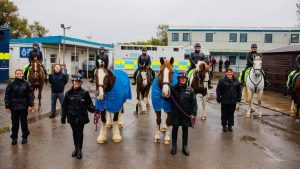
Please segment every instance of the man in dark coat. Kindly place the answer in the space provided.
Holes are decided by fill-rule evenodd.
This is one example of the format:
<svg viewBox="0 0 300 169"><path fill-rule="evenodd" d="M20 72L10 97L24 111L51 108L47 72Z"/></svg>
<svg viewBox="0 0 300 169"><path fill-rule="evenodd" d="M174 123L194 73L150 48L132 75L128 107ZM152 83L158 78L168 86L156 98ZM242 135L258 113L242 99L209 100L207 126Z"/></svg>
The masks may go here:
<svg viewBox="0 0 300 169"><path fill-rule="evenodd" d="M148 48L144 47L142 49L142 56L141 54L138 58L138 68L134 73L133 77L133 81L132 85L135 85L136 84L136 80L138 72L143 68L149 68L151 70L153 78L155 77L155 72L150 68L151 64L151 58L148 54L147 56L147 49Z"/></svg>
<svg viewBox="0 0 300 169"><path fill-rule="evenodd" d="M222 58L220 58L218 65L219 63L219 72L222 72L223 62Z"/></svg>
<svg viewBox="0 0 300 169"><path fill-rule="evenodd" d="M82 78L80 74L77 73L72 75L72 82L73 86L70 90L66 92L63 102L62 108L62 112L61 123L64 124L66 123L66 118L68 119L68 123L70 123L73 133L73 137L75 149L72 154L73 157L77 156L77 160L82 158L83 133L84 125L90 122L87 111L91 112L95 112L96 110L89 94L87 91L81 88Z"/></svg>
<svg viewBox="0 0 300 169"><path fill-rule="evenodd" d="M172 145L171 154L175 156L177 149L177 135L179 126L182 126L182 151L185 155L189 156L188 143L188 127L192 127L192 119L194 120L197 114L197 103L195 94L192 88L187 85L187 72L185 71L180 71L178 74L178 83L173 88L172 86L171 94L172 104L171 125L173 126L172 131Z"/></svg>
<svg viewBox="0 0 300 169"><path fill-rule="evenodd" d="M51 73L49 76L49 82L51 85L51 113L49 117L50 118L54 118L56 114L56 104L58 98L61 105L62 105L63 100L64 96L64 88L67 83L67 77L66 75L62 73L61 68L62 67L58 64L57 63L54 67L54 71L52 75Z"/></svg>
<svg viewBox="0 0 300 169"><path fill-rule="evenodd" d="M29 82L24 79L23 77L23 73L21 69L17 69L15 72L15 79L13 82L9 83L6 89L5 98L5 104L6 110L7 112L11 112L12 128L12 132L11 136L13 145L17 144L18 133L19 127L19 123L21 123L22 135L22 144L26 144L27 143L27 139L30 133L28 127L27 119L28 113L32 111L33 103L33 97L32 99L33 90Z"/></svg>
<svg viewBox="0 0 300 169"><path fill-rule="evenodd" d="M216 91L217 93L217 102L222 104L221 105L221 119L224 133L228 131L232 132L232 127L234 124L234 114L236 107L236 103L241 101L241 95L242 97L241 88L238 81L233 75L233 70L229 67L226 71L226 75L225 77L220 79L218 83Z"/></svg>
<svg viewBox="0 0 300 169"><path fill-rule="evenodd" d="M100 60L104 62L104 68L107 68L109 64L109 58L107 54L105 53L105 49L104 47L100 47L99 52L100 50L99 55L96 56L95 64L95 68L93 70L93 75L91 79L90 78L90 82L94 82L95 75L94 74L95 70L99 68L100 66L99 62L98 61Z"/></svg>

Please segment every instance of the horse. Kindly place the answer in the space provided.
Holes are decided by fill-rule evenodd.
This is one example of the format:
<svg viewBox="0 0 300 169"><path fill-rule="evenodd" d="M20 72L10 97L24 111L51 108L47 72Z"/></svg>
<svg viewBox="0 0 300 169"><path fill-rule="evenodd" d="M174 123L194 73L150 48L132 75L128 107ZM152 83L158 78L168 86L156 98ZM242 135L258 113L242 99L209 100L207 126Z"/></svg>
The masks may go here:
<svg viewBox="0 0 300 169"><path fill-rule="evenodd" d="M171 121L171 103L169 97L170 99L171 93L171 87L175 85L177 82L176 73L173 68L174 59L172 56L170 60L165 60L162 58L160 58L160 71L158 77L155 78L152 85L152 92L151 94L152 104L156 114L156 122L157 126L156 131L154 138L154 143L159 143L160 141L160 135L161 131L165 131L164 145L165 144L170 144L170 126L169 128ZM162 109L166 113L162 121L161 116L161 111ZM163 122L162 127L161 126L161 122L162 124Z"/></svg>
<svg viewBox="0 0 300 169"><path fill-rule="evenodd" d="M291 116L294 117L296 118L294 119L300 119L299 111L300 107L300 77L298 73L294 79L296 79L293 82L292 87L293 85L292 90L292 97L291 112Z"/></svg>
<svg viewBox="0 0 300 169"><path fill-rule="evenodd" d="M253 66L254 67L250 68L249 74L246 81L246 85L243 89L243 97L246 102L248 102L248 109L246 115L247 119L248 118L250 117L252 112L254 112L253 104L254 94L257 94L257 104L258 102L257 109L257 113L259 118L263 117L262 116L260 108L261 108L261 99L263 94L264 86L264 78L261 68L262 70L262 55L260 54L256 55L254 55Z"/></svg>
<svg viewBox="0 0 300 169"><path fill-rule="evenodd" d="M201 120L205 120L207 119L206 110L207 92L208 83L209 77L208 70L209 72L209 67L206 63L202 61L198 61L198 62L195 69L190 71L188 77L189 75L189 85L195 92L196 96L199 96L199 101L201 98L202 102L202 111Z"/></svg>
<svg viewBox="0 0 300 169"><path fill-rule="evenodd" d="M42 92L45 79L45 73L44 73L37 57L34 57L34 58L31 64L32 66L31 70L29 72L28 80L31 84L34 91L38 90L38 98L39 102L38 105L38 111L42 110L41 109L41 100L42 96L41 94ZM35 95L33 91L33 100L35 100Z"/></svg>
<svg viewBox="0 0 300 169"><path fill-rule="evenodd" d="M148 99L150 89L153 81L154 77L152 77L152 73L150 69L146 67L142 67L141 71L138 73L137 80L137 89L136 87L137 97L136 112L138 115L138 109L140 105L142 109L142 113L146 113L147 112L147 108L150 104L149 103L149 97Z"/></svg>
<svg viewBox="0 0 300 169"><path fill-rule="evenodd" d="M101 125L99 134L97 138L97 143L102 144L106 143L107 139L107 128L111 127L112 120L113 122L113 136L112 138L113 142L117 143L121 142L122 139L119 128L123 128L123 123L121 113L124 113L123 105L127 99L131 99L131 93L130 82L128 77L126 73L120 70L114 70L112 71L104 67L104 62L99 59L98 61L100 67L96 69L96 87L98 91L98 95L96 99L96 108L100 111L101 121Z"/></svg>

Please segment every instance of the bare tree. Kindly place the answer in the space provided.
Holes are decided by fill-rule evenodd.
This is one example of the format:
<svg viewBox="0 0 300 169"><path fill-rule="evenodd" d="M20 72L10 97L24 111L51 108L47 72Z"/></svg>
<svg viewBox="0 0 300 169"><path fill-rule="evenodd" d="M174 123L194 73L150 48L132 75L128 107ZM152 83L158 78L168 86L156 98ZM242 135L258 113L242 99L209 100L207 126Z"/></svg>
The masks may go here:
<svg viewBox="0 0 300 169"><path fill-rule="evenodd" d="M31 23L28 27L29 31L31 32L31 36L34 37L34 36L41 37L45 36L49 31L43 26L42 26L40 22L36 21L34 21L32 25Z"/></svg>

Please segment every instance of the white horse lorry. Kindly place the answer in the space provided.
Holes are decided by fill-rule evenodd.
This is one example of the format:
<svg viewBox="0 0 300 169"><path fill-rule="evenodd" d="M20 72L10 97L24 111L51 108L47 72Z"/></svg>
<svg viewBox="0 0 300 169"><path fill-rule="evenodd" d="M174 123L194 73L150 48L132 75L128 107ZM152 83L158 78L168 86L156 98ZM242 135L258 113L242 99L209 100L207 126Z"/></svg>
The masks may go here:
<svg viewBox="0 0 300 169"><path fill-rule="evenodd" d="M175 60L175 61L173 65L175 69L182 70L186 70L188 69L190 65L189 58L190 54L194 51L193 47L173 46L164 46L142 45L133 45L121 44L117 44L114 46L113 61L113 69L116 69L123 70L131 77L132 77L134 72L137 68L138 66L137 62L138 58L142 53L141 48L142 50L142 46L147 48L147 53L151 58L151 67L154 71L158 72L158 71L160 67L160 58L170 59L172 56ZM203 53L207 56L211 55L210 54L208 50L202 50Z"/></svg>

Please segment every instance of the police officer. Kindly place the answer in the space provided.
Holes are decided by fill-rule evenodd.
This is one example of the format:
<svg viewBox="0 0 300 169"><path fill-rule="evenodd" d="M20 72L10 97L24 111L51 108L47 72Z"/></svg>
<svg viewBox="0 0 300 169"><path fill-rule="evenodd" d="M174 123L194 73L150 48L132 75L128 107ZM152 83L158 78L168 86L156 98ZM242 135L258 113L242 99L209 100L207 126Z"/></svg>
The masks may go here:
<svg viewBox="0 0 300 169"><path fill-rule="evenodd" d="M15 79L13 82L9 83L6 89L5 98L5 104L6 110L7 112L11 112L12 128L12 135L11 133L12 145L18 144L17 143L18 133L19 127L19 123L21 123L22 135L22 144L26 144L27 143L27 139L30 133L28 127L27 119L28 113L32 111L33 104L33 100L32 96L33 94L33 90L29 82L24 79L23 77L23 73L21 69L17 69L15 72Z"/></svg>
<svg viewBox="0 0 300 169"><path fill-rule="evenodd" d="M197 114L197 103L195 94L192 88L187 85L187 80L188 76L186 71L180 71L178 74L178 83L173 88L172 86L171 95L172 107L173 107L171 115L171 125L173 126L172 131L172 144L171 155L175 155L177 151L177 135L179 126L183 127L182 128L182 152L187 156L189 155L188 144L188 127L192 127L192 123L191 119L195 119L195 118Z"/></svg>
<svg viewBox="0 0 300 169"><path fill-rule="evenodd" d="M100 60L104 62L104 68L108 69L107 68L109 63L109 58L107 54L105 53L105 49L104 47L100 47L99 50L99 55L96 56L95 64L96 66L93 70L93 75L90 81L90 82L94 82L95 75L94 74L96 68L98 69L100 66L98 61Z"/></svg>
<svg viewBox="0 0 300 169"><path fill-rule="evenodd" d="M209 58L204 56L204 53L201 52L201 47L200 43L196 43L194 46L195 51L191 53L190 57L189 58L191 64L187 72L188 73L193 69L195 69L196 65L198 62L199 61L203 61L207 64L209 65L210 61L209 62ZM211 81L209 78L208 83L208 87L211 89L212 88Z"/></svg>
<svg viewBox="0 0 300 169"><path fill-rule="evenodd" d="M254 56L258 54L257 49L257 44L252 44L251 46L251 50L247 55L247 63L245 68L242 72L241 82L243 86L244 84L245 86L245 80L244 82L245 74L246 70L250 67L253 67L253 64ZM266 76L264 72L262 72L263 76L264 76L265 84L266 86L270 86L271 84L267 81Z"/></svg>
<svg viewBox="0 0 300 169"><path fill-rule="evenodd" d="M33 50L30 51L28 59L29 59L29 64L25 70L24 74L25 78L27 78L27 74L30 66L31 66L31 64L34 59L34 57L37 57L45 74L45 81L47 84L47 72L42 63L43 63L43 56L41 51L40 50L38 42L34 42L33 45Z"/></svg>
<svg viewBox="0 0 300 169"><path fill-rule="evenodd" d="M151 58L148 54L147 56L147 49L146 47L142 47L142 56L141 54L138 58L138 69L134 72L133 79L134 80L132 84L133 85L137 84L136 83L137 73L141 70L143 66L148 67L152 72L152 76L155 77L155 72L150 68L151 64Z"/></svg>
<svg viewBox="0 0 300 169"><path fill-rule="evenodd" d="M75 149L72 154L73 157L77 156L77 160L82 158L83 133L84 125L88 123L89 123L89 119L87 111L91 112L95 112L96 110L94 106L90 96L88 92L81 87L82 82L82 78L80 74L77 73L72 75L72 82L73 86L70 90L66 92L63 102L62 109L61 123L64 124L66 123L66 118L68 119L68 123L70 123L73 133L73 137Z"/></svg>
<svg viewBox="0 0 300 169"><path fill-rule="evenodd" d="M236 103L241 101L241 96L242 96L241 92L241 88L238 81L233 75L233 70L229 67L226 71L226 76L220 79L218 83L216 91L217 93L217 102L222 104L221 105L221 119L224 133L228 131L232 132L232 127L234 124L234 114L236 107Z"/></svg>
<svg viewBox="0 0 300 169"><path fill-rule="evenodd" d="M298 55L296 59L296 70L293 71L289 74L288 79L286 85L288 91L290 91L292 86L293 79L296 74L300 72L300 55Z"/></svg>

